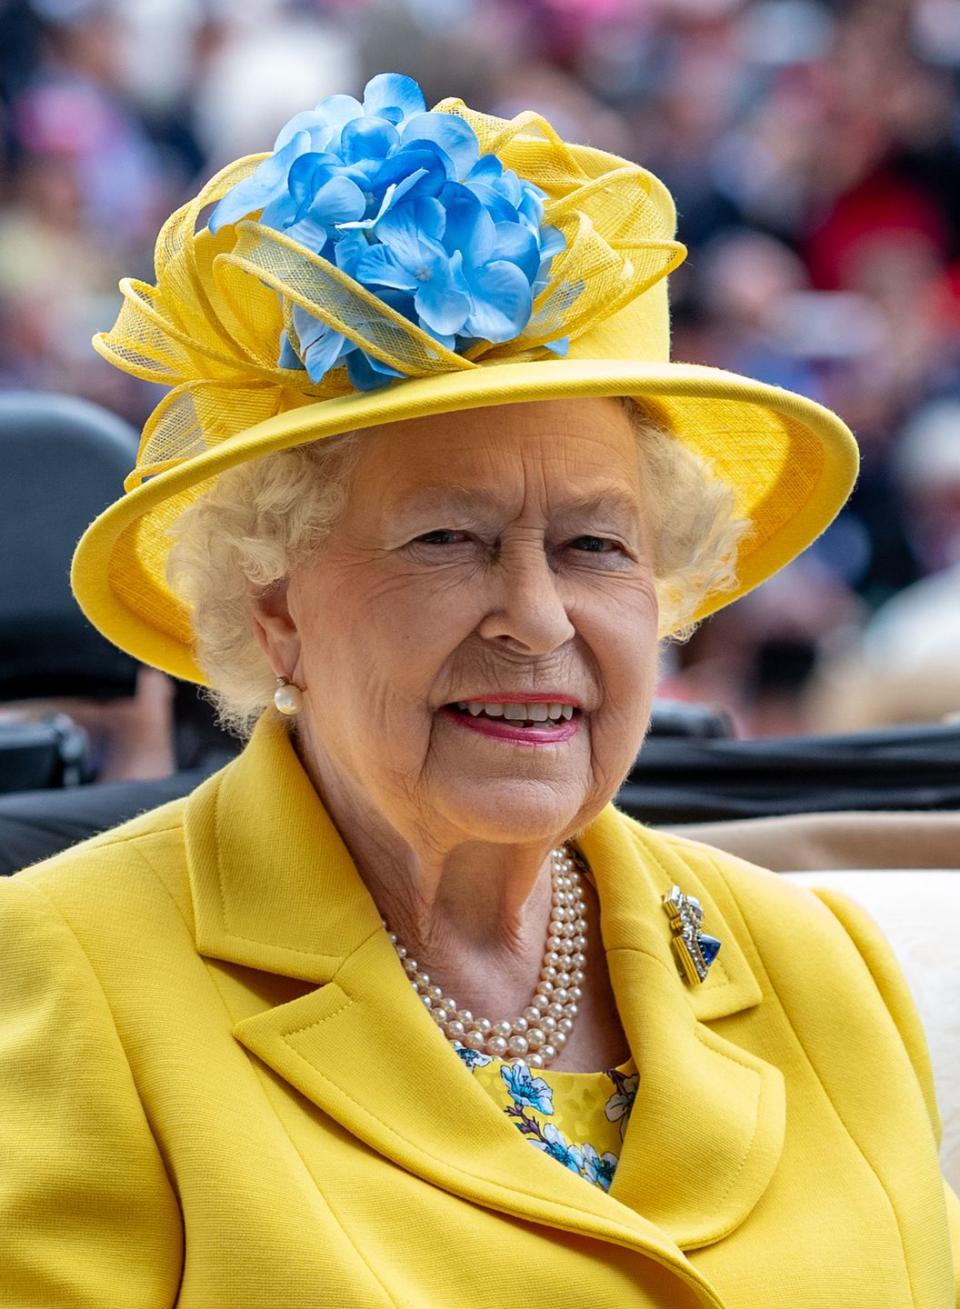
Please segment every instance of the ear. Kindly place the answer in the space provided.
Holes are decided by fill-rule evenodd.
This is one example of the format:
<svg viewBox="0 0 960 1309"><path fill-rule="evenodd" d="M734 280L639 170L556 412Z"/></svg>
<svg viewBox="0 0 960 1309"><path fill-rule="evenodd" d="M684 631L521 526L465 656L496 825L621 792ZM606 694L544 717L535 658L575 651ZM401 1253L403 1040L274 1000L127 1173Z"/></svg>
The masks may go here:
<svg viewBox="0 0 960 1309"><path fill-rule="evenodd" d="M288 579L283 577L269 587L251 593L251 615L255 636L276 676L285 676L296 682L301 648L300 635L288 605Z"/></svg>

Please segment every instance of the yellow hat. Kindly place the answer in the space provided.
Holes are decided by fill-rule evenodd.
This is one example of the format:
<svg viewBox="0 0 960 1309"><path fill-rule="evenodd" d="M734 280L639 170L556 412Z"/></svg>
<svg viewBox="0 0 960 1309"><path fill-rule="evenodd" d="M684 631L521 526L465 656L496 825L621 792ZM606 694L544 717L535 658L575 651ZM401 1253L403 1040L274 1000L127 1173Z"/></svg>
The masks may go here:
<svg viewBox="0 0 960 1309"><path fill-rule="evenodd" d="M124 304L113 330L94 339L98 351L126 372L172 387L145 425L135 468L126 481L126 493L89 527L76 549L71 580L82 610L100 631L134 657L188 680L205 681L193 655L190 613L167 586L168 527L223 470L266 453L366 427L468 408L568 397L632 396L688 447L706 458L735 492L738 512L753 524L740 549L737 590L706 597L696 617L703 617L754 587L802 551L830 523L851 491L859 459L850 429L829 410L797 394L712 367L670 361L666 276L686 255L674 238L675 208L663 183L641 167L596 149L563 142L544 119L527 112L509 122L474 112L458 100L444 100L434 110L470 125L485 159L498 159L505 180L542 195L543 230L562 234L543 287L536 283L528 322L511 340L463 342L431 332L283 230L248 218L196 230L202 209L245 185L264 162L304 148L290 144L301 120L310 131L318 118L300 114L279 138L273 155L250 156L227 167L163 226L156 247L156 285L123 281ZM305 311L359 355L393 371L378 389L358 390L345 366L332 367L316 382L303 367L287 365ZM342 119L348 97L330 97Z"/></svg>

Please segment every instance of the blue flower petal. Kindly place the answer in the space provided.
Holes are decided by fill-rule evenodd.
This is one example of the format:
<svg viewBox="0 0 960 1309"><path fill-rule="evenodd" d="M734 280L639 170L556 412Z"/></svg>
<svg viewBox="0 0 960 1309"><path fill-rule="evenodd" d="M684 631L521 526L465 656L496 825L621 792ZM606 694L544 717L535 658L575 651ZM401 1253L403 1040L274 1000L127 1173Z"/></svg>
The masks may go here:
<svg viewBox="0 0 960 1309"><path fill-rule="evenodd" d="M373 369L369 357L361 350L357 349L347 356L347 368L350 381L357 390L368 391L378 389L390 383L390 377Z"/></svg>
<svg viewBox="0 0 960 1309"><path fill-rule="evenodd" d="M333 260L339 268L350 276L355 276L355 269L359 260L370 248L369 243L360 231L347 231L339 235L333 246Z"/></svg>
<svg viewBox="0 0 960 1309"><path fill-rule="evenodd" d="M503 261L495 261L468 273L473 300L473 309L464 327L472 334L495 343L513 340L523 329L529 320L532 307L532 297L530 285L525 275L516 265Z"/></svg>
<svg viewBox="0 0 960 1309"><path fill-rule="evenodd" d="M385 118L367 117L353 120L344 125L341 135L340 148L344 161L349 164L364 161L382 160L399 145L399 138L396 130Z"/></svg>
<svg viewBox="0 0 960 1309"><path fill-rule="evenodd" d="M231 188L216 206L211 215L208 224L210 231L215 234L224 226L235 222L253 212L262 209L272 201L286 193L288 171L297 158L311 147L310 135L306 132L298 132L281 150L262 161L252 175Z"/></svg>
<svg viewBox="0 0 960 1309"><path fill-rule="evenodd" d="M566 247L566 239L562 232L557 227L550 225L544 225L539 231L540 253L542 258L552 257L558 253Z"/></svg>
<svg viewBox="0 0 960 1309"><path fill-rule="evenodd" d="M506 260L515 264L522 270L529 282L533 282L540 268L541 256L536 236L523 226L516 223L496 223L495 228L495 239L491 260Z"/></svg>
<svg viewBox="0 0 960 1309"><path fill-rule="evenodd" d="M339 171L340 163L336 157L325 153L308 152L299 156L290 166L287 179L288 188L291 196L305 211L310 205L314 196L319 188Z"/></svg>
<svg viewBox="0 0 960 1309"><path fill-rule="evenodd" d="M563 337L550 342L545 343L544 348L550 350L560 356L566 356L569 350L569 337Z"/></svg>
<svg viewBox="0 0 960 1309"><path fill-rule="evenodd" d="M315 318L298 305L293 310L294 325L299 337L300 353L309 376L314 383L320 383L331 368L335 365L347 348L353 348L343 335Z"/></svg>
<svg viewBox="0 0 960 1309"><path fill-rule="evenodd" d="M434 197L424 196L417 196L412 199L407 200L404 206L404 220L410 220L415 230L439 252L441 240L444 236L448 215L443 204Z"/></svg>
<svg viewBox="0 0 960 1309"><path fill-rule="evenodd" d="M483 206L490 214L495 222L519 222L518 210L506 199L494 189L479 183L469 181L464 184L477 198Z"/></svg>
<svg viewBox="0 0 960 1309"><path fill-rule="evenodd" d="M446 261L438 261L431 270L431 276L421 284L415 295L416 309L424 325L439 333L446 335L458 333L464 325L471 311L471 298L457 287L457 267L447 265Z"/></svg>
<svg viewBox="0 0 960 1309"><path fill-rule="evenodd" d="M443 245L449 253L461 252L465 266L469 268L484 264L492 257L495 241L495 225L487 212L470 190L458 184L447 184L441 196L441 202L446 209L446 226L443 237Z"/></svg>
<svg viewBox="0 0 960 1309"><path fill-rule="evenodd" d="M303 370L304 366L302 361L294 349L285 330L280 334L280 348L277 361L277 367L284 369Z"/></svg>
<svg viewBox="0 0 960 1309"><path fill-rule="evenodd" d="M472 182L493 186L503 173L503 165L497 156L492 154L486 154L481 156L469 172L464 180L468 184Z"/></svg>
<svg viewBox="0 0 960 1309"><path fill-rule="evenodd" d="M464 120L452 114L430 112L416 115L405 122L400 133L402 143L406 145L422 141L434 141L452 161L457 179L464 177L478 160L479 146L474 129Z"/></svg>
<svg viewBox="0 0 960 1309"><path fill-rule="evenodd" d="M410 200L389 210L377 224L376 235L396 256L400 263L414 273L429 272L433 265L447 262L447 255L442 245L424 233L418 224L418 211L416 202Z"/></svg>
<svg viewBox="0 0 960 1309"><path fill-rule="evenodd" d="M377 284L399 290L413 292L419 288L420 283L416 277L397 257L386 245L378 244L369 247L360 257L351 271L351 275L357 280L367 285Z"/></svg>
<svg viewBox="0 0 960 1309"><path fill-rule="evenodd" d="M332 125L323 114L314 109L301 112L293 116L280 130L274 144L274 152L280 151L300 130L308 132L311 139L311 149L315 151L326 150L331 137L339 132L339 125Z"/></svg>
<svg viewBox="0 0 960 1309"><path fill-rule="evenodd" d="M330 234L330 230L336 223L356 218L363 214L366 204L363 192L349 179L341 176L332 178L321 186L312 201L295 223L286 229L286 234L291 238L317 252L321 250Z"/></svg>
<svg viewBox="0 0 960 1309"><path fill-rule="evenodd" d="M364 89L363 106L365 114L379 116L394 124L426 110L426 102L422 91L416 81L403 74L382 73L371 78Z"/></svg>
<svg viewBox="0 0 960 1309"><path fill-rule="evenodd" d="M299 203L286 191L281 195L277 197L264 207L260 219L261 224L276 230L284 230L292 225L297 219L300 208Z"/></svg>
<svg viewBox="0 0 960 1309"><path fill-rule="evenodd" d="M412 147L404 147L383 161L372 180L376 190L396 182L399 186L417 171L423 174L410 194L438 196L453 170L453 163L440 147L431 142L421 142Z"/></svg>

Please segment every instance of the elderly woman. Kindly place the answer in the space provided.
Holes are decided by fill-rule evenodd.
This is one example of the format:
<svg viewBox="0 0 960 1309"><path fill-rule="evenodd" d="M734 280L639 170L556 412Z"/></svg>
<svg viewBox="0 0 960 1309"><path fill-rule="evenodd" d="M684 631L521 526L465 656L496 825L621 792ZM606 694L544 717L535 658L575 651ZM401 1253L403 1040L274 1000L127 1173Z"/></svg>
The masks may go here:
<svg viewBox="0 0 960 1309"><path fill-rule="evenodd" d="M756 584L813 540L843 503L855 471L852 438L836 417L799 397L709 368L668 362L665 275L680 259L669 195L644 169L562 140L535 114L502 123L449 100L428 113L415 83L385 74L359 100L336 95L285 127L272 154L238 162L167 223L157 247L157 287L128 282L124 312L99 349L134 374L174 387L149 421L126 495L87 531L74 566L77 596L97 626L140 659L210 685L227 720L251 735L243 755L191 795L8 880L1 888L0 1129L0 1306L250 1309L478 1306L946 1309L955 1299L958 1208L937 1167L938 1116L923 1033L891 951L866 915L839 895L813 895L714 850L647 830L611 806L648 724L659 642Z"/></svg>

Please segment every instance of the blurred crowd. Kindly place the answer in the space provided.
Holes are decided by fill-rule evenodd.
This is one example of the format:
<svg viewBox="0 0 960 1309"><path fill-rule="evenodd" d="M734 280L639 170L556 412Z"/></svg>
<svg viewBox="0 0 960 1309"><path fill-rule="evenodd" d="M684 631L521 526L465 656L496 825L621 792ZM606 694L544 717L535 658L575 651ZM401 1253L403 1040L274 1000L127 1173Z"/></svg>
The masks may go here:
<svg viewBox="0 0 960 1309"><path fill-rule="evenodd" d="M449 94L501 116L535 106L564 135L635 159L659 175L673 191L689 259L673 277L674 357L728 368L800 391L838 410L859 437L864 469L850 505L815 548L754 594L713 619L664 658L663 694L724 705L744 735L840 730L946 717L960 708L960 0L243 0L0 0L3 168L0 186L0 388L65 392L97 401L138 426L159 398L153 387L118 374L91 353L89 337L114 321L120 275L151 277L153 237L162 219L223 162L267 146L284 119L330 92L357 91L374 71L403 71L419 80L430 103Z"/></svg>

